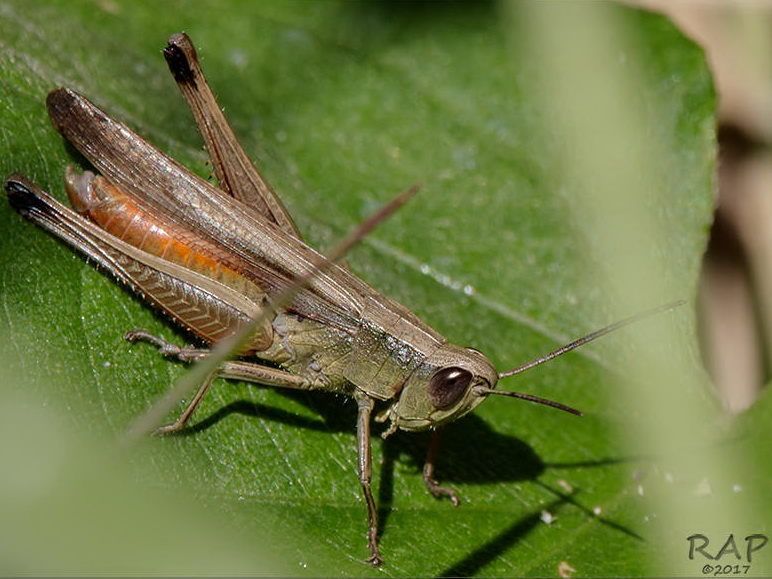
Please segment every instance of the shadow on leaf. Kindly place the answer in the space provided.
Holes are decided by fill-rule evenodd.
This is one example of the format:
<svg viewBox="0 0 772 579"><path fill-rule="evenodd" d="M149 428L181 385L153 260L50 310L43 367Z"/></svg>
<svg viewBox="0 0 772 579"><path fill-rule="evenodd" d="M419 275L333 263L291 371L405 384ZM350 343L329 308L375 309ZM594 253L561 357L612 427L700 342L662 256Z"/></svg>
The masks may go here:
<svg viewBox="0 0 772 579"><path fill-rule="evenodd" d="M552 511L568 503L601 523L640 541L640 536L623 526L593 514L592 510L576 500L575 493L566 494L538 480L547 469L599 467L634 460L630 458L614 458L572 463L545 463L528 444L513 436L497 432L478 416L471 414L443 429L439 451L435 459L435 476L442 485L490 484L532 481L556 496L556 500L545 508L517 522L442 574L469 577L532 530L539 521L543 510ZM351 398L330 393L281 391L281 395L305 406L318 415L318 419L298 415L286 410L242 399L230 403L176 434L180 436L191 436L208 429L233 414L278 422L300 428L332 433L355 433L357 407ZM414 432L399 431L384 441L382 461L378 488L379 534L383 537L393 506L395 473L400 466L417 473L422 472L432 431Z"/></svg>

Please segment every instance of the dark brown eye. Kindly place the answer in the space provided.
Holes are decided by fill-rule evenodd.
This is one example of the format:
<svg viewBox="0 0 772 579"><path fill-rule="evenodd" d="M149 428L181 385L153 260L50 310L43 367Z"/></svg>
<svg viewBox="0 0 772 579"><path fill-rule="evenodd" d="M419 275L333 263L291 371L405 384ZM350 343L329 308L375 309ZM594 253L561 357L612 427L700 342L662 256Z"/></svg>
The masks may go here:
<svg viewBox="0 0 772 579"><path fill-rule="evenodd" d="M444 409L449 407L456 403L465 393L473 377L471 372L462 368L454 367L449 367L438 370L431 378L428 387L428 397L432 405L439 409Z"/></svg>

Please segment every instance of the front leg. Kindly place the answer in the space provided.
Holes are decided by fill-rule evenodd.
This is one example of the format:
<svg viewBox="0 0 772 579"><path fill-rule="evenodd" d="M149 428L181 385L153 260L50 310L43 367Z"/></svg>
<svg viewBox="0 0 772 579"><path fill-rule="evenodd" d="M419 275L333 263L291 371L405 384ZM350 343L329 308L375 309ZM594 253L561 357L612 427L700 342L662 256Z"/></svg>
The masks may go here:
<svg viewBox="0 0 772 579"><path fill-rule="evenodd" d="M372 469L371 452L370 419L374 404L373 399L366 394L357 391L356 398L358 405L357 438L358 446L358 470L359 480L364 494L368 512L368 546L372 555L366 560L373 566L379 566L382 562L378 547L378 516L376 504L371 489L371 479Z"/></svg>

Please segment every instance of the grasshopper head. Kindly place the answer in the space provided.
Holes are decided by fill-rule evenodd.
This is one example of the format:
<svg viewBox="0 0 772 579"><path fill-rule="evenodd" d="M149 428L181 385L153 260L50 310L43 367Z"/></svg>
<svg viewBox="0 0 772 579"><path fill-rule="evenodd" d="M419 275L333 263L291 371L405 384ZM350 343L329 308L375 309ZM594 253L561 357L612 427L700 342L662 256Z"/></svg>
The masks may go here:
<svg viewBox="0 0 772 579"><path fill-rule="evenodd" d="M558 402L518 392L494 390L499 379L515 375L553 359L613 331L653 314L672 309L685 303L680 300L627 318L586 335L551 352L506 372L497 373L490 361L479 351L445 343L428 356L423 362L407 379L396 400L389 408L383 417L392 419L392 427L408 430L421 430L441 425L461 417L473 409L488 396L494 394L527 400L581 416L582 412Z"/></svg>
<svg viewBox="0 0 772 579"><path fill-rule="evenodd" d="M426 359L422 365L411 374L401 391L398 399L391 408L389 413L397 426L405 430L421 430L455 420L472 410L495 388L498 378L496 370L487 358L479 351L446 343Z"/></svg>
<svg viewBox="0 0 772 579"><path fill-rule="evenodd" d="M602 328L506 372L497 373L490 361L479 351L445 343L427 357L423 362L407 379L397 399L388 410L384 417L392 419L392 426L406 430L421 430L441 425L464 415L473 409L488 396L494 394L530 401L581 416L581 412L564 404L529 394L495 389L498 379L516 375L553 359L600 337L651 315L683 305L684 301L678 301L643 312Z"/></svg>
<svg viewBox="0 0 772 579"><path fill-rule="evenodd" d="M577 415L582 415L579 411L560 403L528 394L495 389L498 379L512 375L539 364L559 354L555 352L508 372L497 373L490 361L480 352L471 348L464 348L446 343L425 359L422 365L410 375L400 393L398 400L387 410L394 426L406 430L421 430L438 426L461 417L473 409L487 397L493 394L522 399L545 405ZM561 348L560 353L576 347L578 341Z"/></svg>

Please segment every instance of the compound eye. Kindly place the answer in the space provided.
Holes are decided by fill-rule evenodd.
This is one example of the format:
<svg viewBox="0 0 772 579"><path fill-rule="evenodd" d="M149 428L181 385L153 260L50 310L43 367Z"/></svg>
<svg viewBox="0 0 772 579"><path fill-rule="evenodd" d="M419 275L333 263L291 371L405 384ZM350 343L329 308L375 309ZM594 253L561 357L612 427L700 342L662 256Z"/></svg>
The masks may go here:
<svg viewBox="0 0 772 579"><path fill-rule="evenodd" d="M434 373L429 382L428 389L428 397L432 405L438 409L444 409L453 405L462 398L471 382L473 377L472 373L465 369L457 367L447 367L439 370Z"/></svg>

